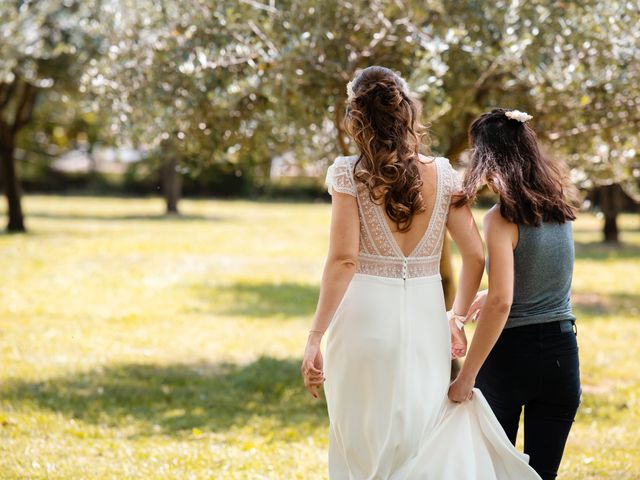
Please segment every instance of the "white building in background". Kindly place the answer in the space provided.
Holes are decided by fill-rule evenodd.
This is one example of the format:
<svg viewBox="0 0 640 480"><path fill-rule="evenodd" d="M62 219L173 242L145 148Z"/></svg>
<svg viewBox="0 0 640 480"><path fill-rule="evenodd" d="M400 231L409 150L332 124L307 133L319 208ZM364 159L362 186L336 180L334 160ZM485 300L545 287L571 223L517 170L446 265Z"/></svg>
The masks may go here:
<svg viewBox="0 0 640 480"><path fill-rule="evenodd" d="M69 173L86 173L95 172L111 174L123 174L126 170L129 164L134 163L142 159L142 154L139 150L124 147L117 149L109 147L107 148L98 148L90 155L86 151L78 149L69 151L58 157L52 163L52 167L57 170Z"/></svg>

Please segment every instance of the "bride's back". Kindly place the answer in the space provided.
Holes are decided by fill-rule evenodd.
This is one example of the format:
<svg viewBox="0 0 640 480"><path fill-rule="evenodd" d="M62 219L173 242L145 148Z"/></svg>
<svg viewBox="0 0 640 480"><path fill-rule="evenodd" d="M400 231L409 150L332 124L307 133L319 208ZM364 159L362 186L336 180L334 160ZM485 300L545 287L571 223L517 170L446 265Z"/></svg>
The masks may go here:
<svg viewBox="0 0 640 480"><path fill-rule="evenodd" d="M359 156L338 157L327 176L327 185L338 191L345 191L357 197L360 222L360 242L358 271L374 275L404 278L437 274L445 225L452 192L457 183L455 174L447 159L440 157L427 157L419 153L426 130L420 121L421 104L412 97L405 81L393 71L383 67L373 66L360 71L347 87L348 97L344 125L359 151Z"/></svg>
<svg viewBox="0 0 640 480"><path fill-rule="evenodd" d="M412 252L425 234L428 227L430 219L433 213L436 199L437 181L437 167L434 161L434 157L421 156L419 161L415 163L418 167L422 183L421 192L425 211L413 215L410 229L405 232L400 232L393 220L385 213L385 218L400 249L407 257Z"/></svg>
<svg viewBox="0 0 640 480"><path fill-rule="evenodd" d="M460 179L445 157L428 158L422 156L418 166L422 183L421 189L424 211L413 215L411 226L408 231L401 232L387 214L384 205L374 202L371 197L368 186L356 180L356 172L361 171L357 156L337 157L327 172L326 183L331 194L335 191L352 195L357 199L360 228L357 272L373 275L397 278L404 278L435 275L439 273L439 264L447 217L452 197L459 189Z"/></svg>

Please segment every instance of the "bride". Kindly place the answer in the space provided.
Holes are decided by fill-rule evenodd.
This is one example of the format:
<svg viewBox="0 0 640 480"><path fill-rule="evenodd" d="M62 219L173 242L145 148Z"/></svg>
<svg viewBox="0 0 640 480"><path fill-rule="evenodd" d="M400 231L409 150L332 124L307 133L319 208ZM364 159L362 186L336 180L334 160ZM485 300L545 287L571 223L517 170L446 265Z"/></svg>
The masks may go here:
<svg viewBox="0 0 640 480"><path fill-rule="evenodd" d="M328 170L326 181L333 200L329 250L321 284L319 301L308 338L301 369L307 390L316 398L323 383L329 415L329 477L334 480L387 479L481 480L500 479L540 479L528 464L528 457L514 448L479 390L474 389L457 404L448 399L451 359L466 354L466 338L458 326L473 301L482 276L484 259L482 243L469 207L450 207L461 189L460 180L445 157L426 157L419 153L423 134L419 104L410 95L406 83L392 70L375 66L361 70L349 84L345 126L358 148L359 156L338 157ZM438 265L446 227L462 255L459 287L451 312L446 312ZM324 365L320 345L326 334Z"/></svg>

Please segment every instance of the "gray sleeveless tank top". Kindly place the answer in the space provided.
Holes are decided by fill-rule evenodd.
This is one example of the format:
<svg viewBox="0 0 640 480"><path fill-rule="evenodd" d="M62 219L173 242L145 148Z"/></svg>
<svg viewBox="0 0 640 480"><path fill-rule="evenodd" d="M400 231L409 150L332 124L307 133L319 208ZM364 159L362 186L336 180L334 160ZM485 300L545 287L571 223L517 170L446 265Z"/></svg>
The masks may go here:
<svg viewBox="0 0 640 480"><path fill-rule="evenodd" d="M543 223L539 226L518 225L519 237L514 252L514 290L511 310L505 328L565 320L575 320L572 310L570 296L574 259L574 246L572 232L572 222L568 221L562 224L549 222Z"/></svg>

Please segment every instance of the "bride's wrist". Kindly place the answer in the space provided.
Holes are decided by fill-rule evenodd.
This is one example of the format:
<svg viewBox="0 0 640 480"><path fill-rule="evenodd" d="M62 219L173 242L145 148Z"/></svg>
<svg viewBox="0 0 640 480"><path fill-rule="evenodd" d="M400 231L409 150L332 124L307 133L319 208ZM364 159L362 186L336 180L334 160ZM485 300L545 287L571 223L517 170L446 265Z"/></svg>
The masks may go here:
<svg viewBox="0 0 640 480"><path fill-rule="evenodd" d="M320 342L324 334L324 332L320 330L309 330L308 335L308 341L311 342Z"/></svg>
<svg viewBox="0 0 640 480"><path fill-rule="evenodd" d="M463 328L466 323L466 317L463 315L455 313L454 309L452 307L452 309L446 312L449 322L454 323L456 327L460 330L464 329Z"/></svg>

